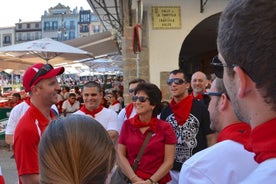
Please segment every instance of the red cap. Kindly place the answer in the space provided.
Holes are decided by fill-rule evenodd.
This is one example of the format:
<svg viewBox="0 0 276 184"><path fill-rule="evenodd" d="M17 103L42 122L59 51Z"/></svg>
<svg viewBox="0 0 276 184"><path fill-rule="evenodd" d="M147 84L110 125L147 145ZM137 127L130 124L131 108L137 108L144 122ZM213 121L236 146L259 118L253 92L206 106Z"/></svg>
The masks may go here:
<svg viewBox="0 0 276 184"><path fill-rule="evenodd" d="M64 71L64 67L60 67L51 69L43 75L39 76L33 81L32 81L36 74L45 64L41 63L37 63L29 67L28 68L25 72L23 78L23 85L25 89L26 92L29 92L31 90L31 86L34 85L36 85L40 80L44 79L48 79L54 77L63 73Z"/></svg>

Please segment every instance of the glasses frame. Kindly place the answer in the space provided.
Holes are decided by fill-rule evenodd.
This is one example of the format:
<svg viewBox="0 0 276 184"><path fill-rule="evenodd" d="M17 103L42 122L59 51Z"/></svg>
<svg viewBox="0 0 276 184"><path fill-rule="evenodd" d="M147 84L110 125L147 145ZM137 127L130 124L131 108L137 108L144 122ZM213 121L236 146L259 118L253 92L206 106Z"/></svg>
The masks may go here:
<svg viewBox="0 0 276 184"><path fill-rule="evenodd" d="M178 85L183 85L181 84L186 83L186 81L180 78L170 78L172 79L168 79L167 83L170 87L172 84L173 83L174 83Z"/></svg>
<svg viewBox="0 0 276 184"><path fill-rule="evenodd" d="M223 64L219 58L217 54L216 56L213 57L211 64L214 74L215 72L216 77L220 78L221 80L223 77L224 67L231 68L235 68L233 67L238 66L236 64L230 65Z"/></svg>
<svg viewBox="0 0 276 184"><path fill-rule="evenodd" d="M30 86L32 86L32 85L35 81L37 79L42 76L43 76L49 72L50 71L54 69L52 65L48 64L46 64L40 68L38 72L37 72L33 78L30 83Z"/></svg>
<svg viewBox="0 0 276 184"><path fill-rule="evenodd" d="M133 93L134 91L134 89L129 89L129 93Z"/></svg>
<svg viewBox="0 0 276 184"><path fill-rule="evenodd" d="M222 96L223 92L204 92L201 94L209 96L215 96L219 97Z"/></svg>
<svg viewBox="0 0 276 184"><path fill-rule="evenodd" d="M136 95L132 97L132 101L134 102L138 101L136 100L139 99L139 101L143 103L150 99L149 97L141 96L136 96Z"/></svg>

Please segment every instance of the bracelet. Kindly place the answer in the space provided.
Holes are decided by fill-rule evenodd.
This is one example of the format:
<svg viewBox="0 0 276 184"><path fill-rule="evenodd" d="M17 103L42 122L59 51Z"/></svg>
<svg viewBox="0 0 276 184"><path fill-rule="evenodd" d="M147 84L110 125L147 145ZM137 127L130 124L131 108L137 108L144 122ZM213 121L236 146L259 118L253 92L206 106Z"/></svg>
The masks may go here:
<svg viewBox="0 0 276 184"><path fill-rule="evenodd" d="M150 184L157 184L150 178L147 179L152 183Z"/></svg>

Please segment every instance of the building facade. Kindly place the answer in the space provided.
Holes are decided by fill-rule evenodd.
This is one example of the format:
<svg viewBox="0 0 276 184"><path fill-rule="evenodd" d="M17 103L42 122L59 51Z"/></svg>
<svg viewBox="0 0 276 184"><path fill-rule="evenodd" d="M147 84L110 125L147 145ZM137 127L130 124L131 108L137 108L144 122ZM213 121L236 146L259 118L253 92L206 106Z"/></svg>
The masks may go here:
<svg viewBox="0 0 276 184"><path fill-rule="evenodd" d="M14 44L15 42L14 37L15 39L15 32L14 27L2 27L4 28L0 28L0 47L8 46Z"/></svg>
<svg viewBox="0 0 276 184"><path fill-rule="evenodd" d="M30 41L34 40L41 39L41 21L34 21L30 22L22 22L16 23L14 28L15 32L15 44L21 43L23 42Z"/></svg>

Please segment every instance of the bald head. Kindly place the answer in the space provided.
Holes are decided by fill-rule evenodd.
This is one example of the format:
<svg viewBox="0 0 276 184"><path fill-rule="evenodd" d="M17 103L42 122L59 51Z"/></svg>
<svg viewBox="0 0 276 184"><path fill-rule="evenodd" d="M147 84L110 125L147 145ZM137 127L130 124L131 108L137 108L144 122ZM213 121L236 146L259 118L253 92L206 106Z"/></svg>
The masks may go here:
<svg viewBox="0 0 276 184"><path fill-rule="evenodd" d="M193 91L193 95L196 96L201 93L204 92L207 85L207 79L206 75L202 72L200 71L195 72L192 76L191 81L191 86Z"/></svg>

